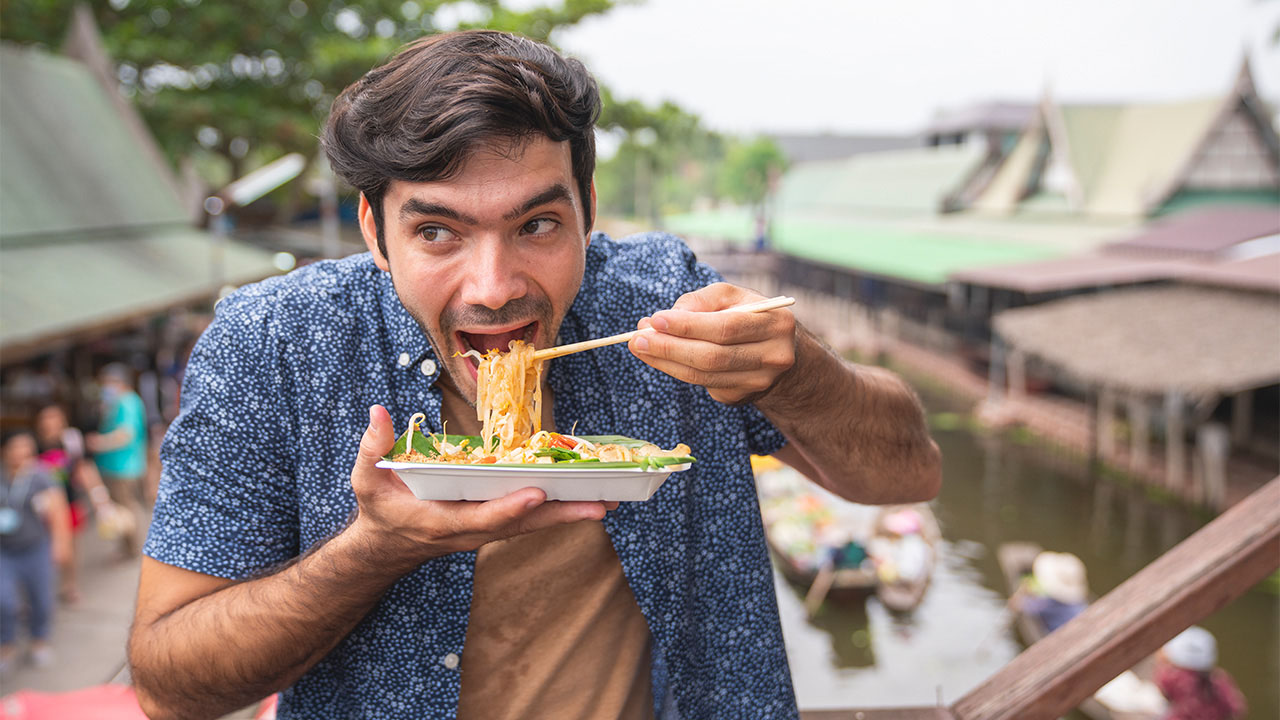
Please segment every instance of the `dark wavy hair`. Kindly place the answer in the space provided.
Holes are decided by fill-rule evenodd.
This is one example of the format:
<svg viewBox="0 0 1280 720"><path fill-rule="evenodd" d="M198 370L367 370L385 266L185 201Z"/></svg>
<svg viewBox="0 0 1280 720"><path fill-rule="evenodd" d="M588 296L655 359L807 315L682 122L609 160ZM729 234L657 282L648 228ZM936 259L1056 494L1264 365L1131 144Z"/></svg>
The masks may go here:
<svg viewBox="0 0 1280 720"><path fill-rule="evenodd" d="M332 170L363 194L372 207L379 248L386 255L382 199L391 180L418 182L444 180L457 173L474 150L497 141L519 143L539 134L570 145L572 167L584 208L587 228L591 226L590 187L595 165L594 127L601 111L597 83L582 64L528 38L504 32L477 30L430 36L407 45L387 63L372 70L336 97L321 140Z"/></svg>

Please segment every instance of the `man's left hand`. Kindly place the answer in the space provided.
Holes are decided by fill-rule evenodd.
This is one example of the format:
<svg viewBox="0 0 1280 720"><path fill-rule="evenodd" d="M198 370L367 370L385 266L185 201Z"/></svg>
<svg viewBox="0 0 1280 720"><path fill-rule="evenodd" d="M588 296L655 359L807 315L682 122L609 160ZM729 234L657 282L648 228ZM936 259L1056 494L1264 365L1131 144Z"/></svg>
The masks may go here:
<svg viewBox="0 0 1280 720"><path fill-rule="evenodd" d="M757 293L725 283L717 283L679 297L672 309L659 312L638 322L638 329L650 328L629 341L630 351L647 364L680 380L706 387L713 399L726 404L740 404L757 400L770 390L781 375L793 366L796 356L796 321L790 310L784 308L760 313L738 312L715 312L767 299Z"/></svg>

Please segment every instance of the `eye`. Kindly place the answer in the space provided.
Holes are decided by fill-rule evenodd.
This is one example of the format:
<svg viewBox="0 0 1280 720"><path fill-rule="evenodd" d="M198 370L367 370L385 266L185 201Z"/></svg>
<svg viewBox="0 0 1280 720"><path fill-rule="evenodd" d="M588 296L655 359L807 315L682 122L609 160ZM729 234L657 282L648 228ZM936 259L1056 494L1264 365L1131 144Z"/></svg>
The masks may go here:
<svg viewBox="0 0 1280 720"><path fill-rule="evenodd" d="M453 240L458 237L451 231L446 228L440 226L428 225L420 228L417 232L420 238L429 243L433 243Z"/></svg>
<svg viewBox="0 0 1280 720"><path fill-rule="evenodd" d="M531 235L540 235L547 234L555 230L559 224L558 222L549 218L539 218L527 222L522 228L523 233Z"/></svg>

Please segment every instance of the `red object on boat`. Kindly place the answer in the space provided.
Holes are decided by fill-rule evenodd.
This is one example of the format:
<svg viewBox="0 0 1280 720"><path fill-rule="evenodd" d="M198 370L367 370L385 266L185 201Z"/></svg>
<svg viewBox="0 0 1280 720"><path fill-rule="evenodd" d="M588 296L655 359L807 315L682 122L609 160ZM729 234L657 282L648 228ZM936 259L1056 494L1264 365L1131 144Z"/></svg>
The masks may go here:
<svg viewBox="0 0 1280 720"><path fill-rule="evenodd" d="M25 690L16 692L0 698L0 720L64 720L68 718L92 718L96 720L148 720L141 709L131 686L113 684L94 686L69 692L53 693Z"/></svg>

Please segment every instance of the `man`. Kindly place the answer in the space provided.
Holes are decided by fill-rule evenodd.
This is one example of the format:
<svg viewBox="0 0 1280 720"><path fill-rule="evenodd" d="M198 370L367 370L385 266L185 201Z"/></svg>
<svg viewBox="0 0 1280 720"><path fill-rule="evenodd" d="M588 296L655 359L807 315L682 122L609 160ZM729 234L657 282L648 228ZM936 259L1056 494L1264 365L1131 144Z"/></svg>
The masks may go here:
<svg viewBox="0 0 1280 720"><path fill-rule="evenodd" d="M786 717L796 714L748 453L775 454L844 496L871 502L921 500L937 493L940 461L912 392L888 372L846 365L796 324L790 312L712 315L760 296L723 283L674 238L652 235L619 242L590 232L595 209L593 125L600 109L596 85L582 65L524 38L478 30L415 42L337 98L323 138L332 168L361 192L359 220L370 254L317 265L243 290L224 301L188 366L181 413L166 437L162 486L143 564L130 656L141 703L153 717L213 717L283 688L279 714L287 718ZM689 443L699 460L644 503L550 502L532 487L486 503L417 501L393 473L374 466L415 411L426 412L428 429L474 432L475 363L457 353L523 338L542 348L638 328L649 328L630 343L559 358L545 372L544 427L641 437L665 447Z"/></svg>
<svg viewBox="0 0 1280 720"><path fill-rule="evenodd" d="M137 526L142 516L140 499L147 466L147 452L148 436L145 410L141 397L133 390L130 371L121 363L111 363L102 368L99 374L102 409L101 433L90 433L86 439L87 448L94 453L94 459L112 500L126 510L129 520L122 523L121 550L125 557L133 558L138 552Z"/></svg>

